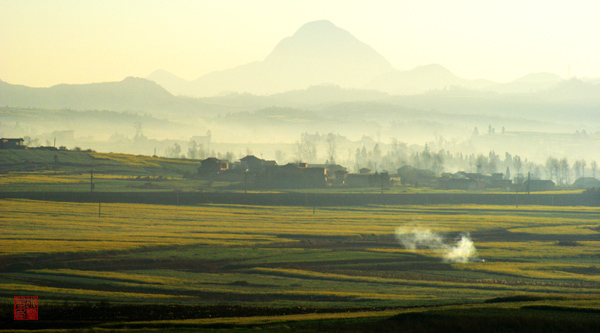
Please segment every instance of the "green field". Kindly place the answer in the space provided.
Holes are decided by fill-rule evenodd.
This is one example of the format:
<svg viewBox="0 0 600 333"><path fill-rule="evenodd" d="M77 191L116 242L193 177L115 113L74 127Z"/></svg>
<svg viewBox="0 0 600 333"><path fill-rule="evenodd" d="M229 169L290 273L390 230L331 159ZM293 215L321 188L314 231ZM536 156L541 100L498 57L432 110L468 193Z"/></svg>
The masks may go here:
<svg viewBox="0 0 600 333"><path fill-rule="evenodd" d="M492 322L499 332L519 328L536 331L598 328L600 319L600 207L536 205L527 204L513 205L512 194L462 193L465 200L486 196L508 199L506 205L434 204L429 198L450 198L456 192L440 192L429 189L395 188L391 191L420 197L427 205L377 205L380 189L323 189L290 193L271 191L246 195L236 185L183 177L197 171L198 161L88 152L0 151L0 311L4 329L89 327L116 329L162 330L233 329L237 331L320 331L343 330L378 331L484 330ZM14 295L38 295L41 302L38 327L10 321ZM562 192L533 194L529 200L546 195L549 203L579 199L579 193ZM406 237L412 241L424 235L434 238L434 247L420 243L413 249L407 248ZM241 202L253 196L263 204L212 204L206 202ZM264 201L286 197L292 205L264 205ZM95 197L89 196L89 169L94 169ZM44 193L29 199L10 194ZM407 200L411 197L391 195L385 200ZM343 201L352 199L372 203L355 205ZM169 204L146 204L169 200ZM60 164L53 164L55 154Z"/></svg>
<svg viewBox="0 0 600 333"><path fill-rule="evenodd" d="M313 212L312 208L227 205L177 206L134 204L104 204L99 218L97 204L6 199L0 201L0 222L3 226L0 241L0 296L9 304L13 295L34 294L40 296L40 307L62 302L109 302L115 304L170 304L216 306L225 304L252 307L335 309L389 308L453 304L479 304L489 299L518 295L559 298L573 307L600 309L600 209L587 207L551 207L529 206L516 210L498 205L322 207ZM469 233L476 249L476 255L469 262L452 262L444 259L446 249L405 249L395 237L398 227L428 229L442 235L444 243L454 246L460 233Z"/></svg>

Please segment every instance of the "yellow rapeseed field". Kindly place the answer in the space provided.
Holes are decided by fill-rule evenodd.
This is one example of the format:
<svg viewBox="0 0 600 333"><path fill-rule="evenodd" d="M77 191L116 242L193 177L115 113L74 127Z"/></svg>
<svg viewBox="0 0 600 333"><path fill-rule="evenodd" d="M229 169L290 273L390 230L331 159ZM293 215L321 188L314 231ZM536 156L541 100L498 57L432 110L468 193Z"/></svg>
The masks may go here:
<svg viewBox="0 0 600 333"><path fill-rule="evenodd" d="M109 300L123 301L129 298L144 302L180 301L213 304L248 302L281 305L301 303L339 306L452 303L525 293L600 295L599 265L600 241L594 238L599 232L592 217L600 212L599 208L567 207L527 207L517 210L509 207L466 205L320 207L313 212L312 207L225 205L176 206L137 204L102 204L102 212L98 217L98 204L7 199L0 199L0 263L8 269L0 274L0 292L7 294L25 292L38 293L48 299ZM429 229L441 235L448 235L442 248L405 249L394 237L397 227ZM440 251L457 246L453 235L470 232L477 254L474 262L454 263L445 261Z"/></svg>

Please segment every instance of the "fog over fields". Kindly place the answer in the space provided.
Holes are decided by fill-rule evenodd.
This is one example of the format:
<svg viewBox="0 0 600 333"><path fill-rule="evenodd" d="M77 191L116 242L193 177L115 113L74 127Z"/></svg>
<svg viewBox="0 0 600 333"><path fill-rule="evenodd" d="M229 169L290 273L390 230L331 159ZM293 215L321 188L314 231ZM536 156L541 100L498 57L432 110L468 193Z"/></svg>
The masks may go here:
<svg viewBox="0 0 600 333"><path fill-rule="evenodd" d="M406 155L426 149L466 155L513 154L538 163L544 163L548 157L599 160L600 128L600 86L597 79L564 78L548 72L531 73L505 83L482 79L471 80L459 77L440 64L421 65L409 70L398 70L375 49L353 36L350 32L326 20L305 23L293 34L283 39L261 60L206 74L190 82L164 70L156 70L145 78L129 77L121 81L83 84L61 84L46 88L34 88L0 81L0 137L26 137L35 145L51 145L56 137L58 146L91 148L99 151L144 154L172 155L173 144L182 148L177 156L190 157L188 150L202 143L203 157L226 155L238 159L249 153L283 163L299 160L318 163L334 160L350 169L357 167L356 149L371 151L377 146L382 155L391 152L395 143L406 145ZM313 137L316 153L303 157L298 148L308 136ZM334 151L329 150L325 138L329 133L337 139ZM457 171L461 166L446 166L445 171Z"/></svg>

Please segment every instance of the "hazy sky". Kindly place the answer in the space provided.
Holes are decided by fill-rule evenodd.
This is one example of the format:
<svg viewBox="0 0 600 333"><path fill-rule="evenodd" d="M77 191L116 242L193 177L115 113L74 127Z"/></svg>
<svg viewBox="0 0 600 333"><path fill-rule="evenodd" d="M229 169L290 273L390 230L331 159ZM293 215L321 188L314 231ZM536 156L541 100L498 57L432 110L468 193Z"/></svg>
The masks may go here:
<svg viewBox="0 0 600 333"><path fill-rule="evenodd" d="M156 69L163 69L190 80L212 71L225 69L265 58L280 40L291 35L302 25L310 21L326 19L368 44L385 57L398 69L407 70L419 65L438 63L460 76L471 79L484 78L506 82L532 72L548 71L567 78L569 66L571 75L581 77L600 77L600 44L599 1L539 1L517 0L487 1L475 0L347 1L274 0L270 1L148 0L0 0L0 80L15 84L34 86L48 86L61 83L84 83L121 80L128 76L146 77Z"/></svg>

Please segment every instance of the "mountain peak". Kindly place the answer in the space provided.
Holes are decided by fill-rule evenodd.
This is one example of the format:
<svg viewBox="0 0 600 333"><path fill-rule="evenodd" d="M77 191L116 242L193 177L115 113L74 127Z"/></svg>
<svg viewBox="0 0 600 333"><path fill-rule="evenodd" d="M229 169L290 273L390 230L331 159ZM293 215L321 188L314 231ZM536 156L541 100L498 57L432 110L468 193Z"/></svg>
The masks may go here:
<svg viewBox="0 0 600 333"><path fill-rule="evenodd" d="M331 22L327 20L321 20L309 22L301 26L296 32L293 36L298 36L307 35L314 36L314 34L331 33L342 33L349 34L348 32L338 27Z"/></svg>
<svg viewBox="0 0 600 333"><path fill-rule="evenodd" d="M386 72L393 71L393 67L387 60L368 45L360 41L347 31L338 27L326 20L308 22L300 27L292 36L282 39L265 59L261 65L276 76L281 76L274 85L264 91L285 88L284 90L302 89L312 85L316 85L332 83L345 87L360 87L366 82Z"/></svg>
<svg viewBox="0 0 600 333"><path fill-rule="evenodd" d="M381 58L387 63L385 59L378 54L369 46L359 41L347 31L336 26L329 21L325 20L308 22L300 27L292 36L282 39L276 46L269 56L265 60L281 57L288 57L291 55L296 55L318 57L329 56L342 57L349 51L353 53L360 52L368 52Z"/></svg>
<svg viewBox="0 0 600 333"><path fill-rule="evenodd" d="M373 79L383 74L394 70L391 64L381 55L368 45L360 41L347 31L326 20L305 23L292 35L281 40L264 60L250 63L226 70L210 73L191 82L176 80L162 72L155 72L149 77L176 94L185 94L199 96L213 96L225 91L259 94L270 94L293 90L305 89L309 86L327 84L336 84L343 88L358 88Z"/></svg>

